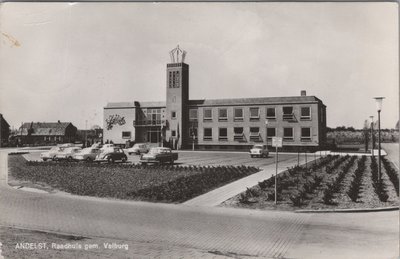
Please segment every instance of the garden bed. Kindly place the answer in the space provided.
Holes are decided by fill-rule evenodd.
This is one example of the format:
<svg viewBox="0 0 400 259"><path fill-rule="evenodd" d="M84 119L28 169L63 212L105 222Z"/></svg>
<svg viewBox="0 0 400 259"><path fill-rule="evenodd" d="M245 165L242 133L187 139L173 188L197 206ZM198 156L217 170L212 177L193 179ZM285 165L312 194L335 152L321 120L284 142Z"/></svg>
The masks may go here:
<svg viewBox="0 0 400 259"><path fill-rule="evenodd" d="M398 172L389 160L383 158L382 164L382 176L380 181L378 178L377 158L362 156L335 156L329 155L311 163L307 166L296 166L278 175L277 182L278 189L277 194L278 202L275 206L275 192L274 177L261 182L257 185L249 188L244 192L224 202L222 206L240 207L258 209L274 209L287 210L310 209L315 210L328 209L356 209L377 208L398 206L399 188L399 181Z"/></svg>
<svg viewBox="0 0 400 259"><path fill-rule="evenodd" d="M256 167L238 166L174 166L169 165L151 166L145 166L134 164L112 164L62 163L27 161L21 156L9 156L9 177L20 182L25 181L35 184L46 184L58 190L78 195L102 197L109 197L121 199L153 201L157 202L180 203L212 190L226 184L259 171Z"/></svg>

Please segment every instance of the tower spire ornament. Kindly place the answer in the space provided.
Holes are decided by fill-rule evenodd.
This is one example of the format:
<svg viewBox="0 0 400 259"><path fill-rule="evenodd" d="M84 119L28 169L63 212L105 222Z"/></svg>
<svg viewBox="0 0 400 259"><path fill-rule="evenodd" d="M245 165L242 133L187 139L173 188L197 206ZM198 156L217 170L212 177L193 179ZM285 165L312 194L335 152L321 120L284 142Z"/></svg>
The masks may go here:
<svg viewBox="0 0 400 259"><path fill-rule="evenodd" d="M173 63L184 63L185 57L187 52L181 49L180 48L178 44L177 47L170 51L170 56L172 64Z"/></svg>

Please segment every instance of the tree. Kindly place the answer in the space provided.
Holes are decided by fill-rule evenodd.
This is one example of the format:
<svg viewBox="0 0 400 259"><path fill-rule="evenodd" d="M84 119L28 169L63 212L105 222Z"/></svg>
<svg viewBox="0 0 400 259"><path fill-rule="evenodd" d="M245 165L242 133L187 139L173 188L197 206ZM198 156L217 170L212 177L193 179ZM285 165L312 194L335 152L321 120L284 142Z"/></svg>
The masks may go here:
<svg viewBox="0 0 400 259"><path fill-rule="evenodd" d="M365 146L365 152L369 151L368 150L369 138L369 124L368 120L365 120L364 123L363 132L362 130L362 135L364 140Z"/></svg>

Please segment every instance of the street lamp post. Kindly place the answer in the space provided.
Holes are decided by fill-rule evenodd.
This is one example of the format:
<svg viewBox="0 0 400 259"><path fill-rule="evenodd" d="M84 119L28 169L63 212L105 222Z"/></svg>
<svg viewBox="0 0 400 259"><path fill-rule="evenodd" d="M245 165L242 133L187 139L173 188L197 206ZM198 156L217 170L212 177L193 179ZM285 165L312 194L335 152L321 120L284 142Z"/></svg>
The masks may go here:
<svg viewBox="0 0 400 259"><path fill-rule="evenodd" d="M374 98L376 101L376 106L378 114L378 180L380 183L381 179L381 141L380 122L380 115L382 107L382 102L384 98L385 97L374 97Z"/></svg>
<svg viewBox="0 0 400 259"><path fill-rule="evenodd" d="M371 155L373 158L374 154L374 137L373 124L373 120L374 116L370 116L371 122L371 127L370 125L371 131Z"/></svg>

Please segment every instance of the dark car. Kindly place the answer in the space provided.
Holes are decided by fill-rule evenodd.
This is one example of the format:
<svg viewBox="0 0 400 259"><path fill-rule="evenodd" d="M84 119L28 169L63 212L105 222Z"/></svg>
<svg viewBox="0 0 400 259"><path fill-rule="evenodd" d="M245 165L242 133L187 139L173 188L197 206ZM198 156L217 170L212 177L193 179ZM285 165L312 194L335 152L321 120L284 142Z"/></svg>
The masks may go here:
<svg viewBox="0 0 400 259"><path fill-rule="evenodd" d="M147 154L143 154L140 159L141 164L154 163L164 163L168 162L172 164L174 163L174 161L178 159L178 153L173 153L170 148L161 147L157 147L155 148L151 148L149 152Z"/></svg>
<svg viewBox="0 0 400 259"><path fill-rule="evenodd" d="M118 147L111 147L113 148L108 148L104 150L99 154L96 157L95 161L98 162L107 161L108 163L112 163L116 161L120 161L125 162L127 161L127 157L123 150L124 149L122 149Z"/></svg>

